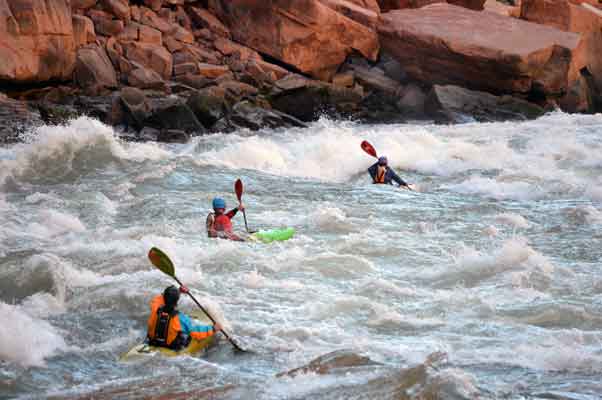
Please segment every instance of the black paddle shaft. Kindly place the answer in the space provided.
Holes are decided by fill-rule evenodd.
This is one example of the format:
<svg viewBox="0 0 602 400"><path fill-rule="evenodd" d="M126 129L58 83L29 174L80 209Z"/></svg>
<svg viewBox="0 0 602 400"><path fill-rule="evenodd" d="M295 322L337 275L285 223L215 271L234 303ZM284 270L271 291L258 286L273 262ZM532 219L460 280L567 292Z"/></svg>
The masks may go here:
<svg viewBox="0 0 602 400"><path fill-rule="evenodd" d="M245 226L247 233L250 233L247 222L247 219L245 210L242 210L243 215L244 219Z"/></svg>
<svg viewBox="0 0 602 400"><path fill-rule="evenodd" d="M205 309L190 292L186 292L190 297L196 304L210 319L215 326L216 323L215 319L205 310ZM242 349L222 328L221 331L224 335L237 350L242 352L246 352L247 350ZM180 286L184 286L178 278L174 275L173 276L173 277Z"/></svg>

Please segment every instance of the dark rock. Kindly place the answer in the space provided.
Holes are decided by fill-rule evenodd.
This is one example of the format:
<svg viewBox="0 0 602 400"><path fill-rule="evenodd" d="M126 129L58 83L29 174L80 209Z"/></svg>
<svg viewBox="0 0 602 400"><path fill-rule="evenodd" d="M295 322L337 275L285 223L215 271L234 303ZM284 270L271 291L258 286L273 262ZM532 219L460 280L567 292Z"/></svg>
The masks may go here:
<svg viewBox="0 0 602 400"><path fill-rule="evenodd" d="M400 83L397 81L392 79L385 75L384 71L373 68L369 69L365 67L353 65L349 65L348 68L353 70L355 78L364 88L394 95L397 95L401 87Z"/></svg>
<svg viewBox="0 0 602 400"><path fill-rule="evenodd" d="M309 122L317 119L328 103L328 92L326 84L295 75L290 75L275 82L273 91L269 94L269 100L273 108L290 115L302 121Z"/></svg>
<svg viewBox="0 0 602 400"><path fill-rule="evenodd" d="M129 126L131 126L138 130L142 129L144 122L150 115L150 108L145 93L140 89L132 87L124 87L120 93L120 99L124 108L124 123Z"/></svg>
<svg viewBox="0 0 602 400"><path fill-rule="evenodd" d="M196 74L188 74L174 78L179 82L196 89L201 89L206 87L210 85L212 81L204 76Z"/></svg>
<svg viewBox="0 0 602 400"><path fill-rule="evenodd" d="M420 117L424 116L424 107L427 96L423 90L417 85L412 83L406 86L403 90L397 105L400 111L405 114L415 117Z"/></svg>
<svg viewBox="0 0 602 400"><path fill-rule="evenodd" d="M225 99L225 91L223 88L211 87L209 88L201 89L188 98L187 105L193 112L197 118L206 128L210 128L220 119L225 115L228 105Z"/></svg>
<svg viewBox="0 0 602 400"><path fill-rule="evenodd" d="M57 104L49 102L37 102L35 104L39 111L41 117L45 124L54 125L66 124L69 121L76 118L84 112L77 109L73 106L69 105ZM79 108L87 111L88 107L83 106ZM92 107L90 107L90 114L92 111ZM86 96L84 99L88 99Z"/></svg>
<svg viewBox="0 0 602 400"><path fill-rule="evenodd" d="M180 98L161 98L150 100L151 115L143 122L144 126L148 126L164 130L180 130L189 133L193 132L199 134L206 133L205 129L188 106Z"/></svg>
<svg viewBox="0 0 602 400"><path fill-rule="evenodd" d="M161 131L157 129L149 127L145 127L139 132L138 137L141 141L158 141L159 136L161 133Z"/></svg>
<svg viewBox="0 0 602 400"><path fill-rule="evenodd" d="M99 120L106 124L114 124L113 103L113 96L102 96L98 97L92 96L78 96L73 103L73 104L76 109L78 114L82 114ZM77 115L73 115L68 118L73 118Z"/></svg>
<svg viewBox="0 0 602 400"><path fill-rule="evenodd" d="M473 118L480 122L514 120L524 120L536 118L542 115L545 111L540 107L521 99L506 95L498 97L488 93L470 90L451 85L441 86L435 84L426 102L426 111L439 122L449 122L454 123L467 122L467 118Z"/></svg>
<svg viewBox="0 0 602 400"><path fill-rule="evenodd" d="M31 127L35 126L42 125L43 121L38 110L30 106L25 102L12 99L0 92L0 144L18 142L20 134Z"/></svg>
<svg viewBox="0 0 602 400"><path fill-rule="evenodd" d="M284 128L299 127L307 127L304 123L293 117L284 113L273 110L267 110L258 106L247 100L238 103L233 107L232 112L229 117L230 122L235 126L241 128L247 128L253 130L258 130L264 127L273 128L286 127Z"/></svg>
<svg viewBox="0 0 602 400"><path fill-rule="evenodd" d="M169 143L187 143L190 139L190 135L182 130L174 129L164 129L166 130L161 130L157 138L157 141Z"/></svg>

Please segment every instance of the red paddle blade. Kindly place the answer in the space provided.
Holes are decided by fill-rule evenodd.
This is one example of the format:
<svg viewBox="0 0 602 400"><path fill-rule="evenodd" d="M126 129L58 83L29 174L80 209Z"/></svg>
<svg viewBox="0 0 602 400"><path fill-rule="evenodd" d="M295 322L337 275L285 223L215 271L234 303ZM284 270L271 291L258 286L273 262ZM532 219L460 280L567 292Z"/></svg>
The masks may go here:
<svg viewBox="0 0 602 400"><path fill-rule="evenodd" d="M364 140L361 144L361 147L365 152L373 157L377 158L377 154L375 149L374 148L369 142Z"/></svg>
<svg viewBox="0 0 602 400"><path fill-rule="evenodd" d="M243 184L241 180L239 179L237 179L235 183L235 191L239 202L241 202L241 199L243 191Z"/></svg>

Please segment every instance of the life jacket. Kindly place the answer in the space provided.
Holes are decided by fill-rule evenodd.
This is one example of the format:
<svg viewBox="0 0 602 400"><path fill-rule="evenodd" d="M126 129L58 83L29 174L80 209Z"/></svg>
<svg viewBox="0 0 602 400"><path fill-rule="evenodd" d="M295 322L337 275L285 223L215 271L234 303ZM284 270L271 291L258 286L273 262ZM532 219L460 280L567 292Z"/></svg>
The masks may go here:
<svg viewBox="0 0 602 400"><path fill-rule="evenodd" d="M375 180L374 178L374 183L379 184L384 184L385 182L385 178L387 170L387 168L382 166L378 165Z"/></svg>
<svg viewBox="0 0 602 400"><path fill-rule="evenodd" d="M184 345L180 334L182 330L178 315L178 311L166 312L163 295L159 294L151 302L151 313L148 322L148 329L147 334L150 345L179 349Z"/></svg>
<svg viewBox="0 0 602 400"><path fill-rule="evenodd" d="M230 218L224 213L217 215L214 213L210 213L207 218L207 231L210 232L214 230L218 232L232 232L233 227Z"/></svg>

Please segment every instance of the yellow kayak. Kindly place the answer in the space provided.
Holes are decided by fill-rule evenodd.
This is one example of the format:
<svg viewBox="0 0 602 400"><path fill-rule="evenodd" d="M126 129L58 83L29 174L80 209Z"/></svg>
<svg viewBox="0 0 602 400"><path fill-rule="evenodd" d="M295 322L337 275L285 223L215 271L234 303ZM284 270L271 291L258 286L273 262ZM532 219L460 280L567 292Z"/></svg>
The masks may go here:
<svg viewBox="0 0 602 400"><path fill-rule="evenodd" d="M156 346L152 346L147 343L142 343L138 344L126 352L122 354L119 358L120 361L128 361L150 356L163 356L172 357L184 355L192 356L202 354L214 341L215 335L201 340L192 339L188 346L178 351L163 347ZM197 323L205 325L213 325L207 317L193 314L191 317Z"/></svg>

